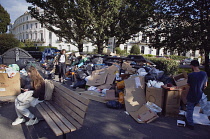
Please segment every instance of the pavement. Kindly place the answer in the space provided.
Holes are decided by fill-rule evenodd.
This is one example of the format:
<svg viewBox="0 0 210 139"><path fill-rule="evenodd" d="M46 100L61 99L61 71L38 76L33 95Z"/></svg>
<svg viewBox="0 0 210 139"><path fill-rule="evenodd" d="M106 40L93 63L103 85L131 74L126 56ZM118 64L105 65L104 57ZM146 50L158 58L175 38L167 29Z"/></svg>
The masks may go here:
<svg viewBox="0 0 210 139"><path fill-rule="evenodd" d="M83 126L82 128L71 133L67 133L67 139L73 138L74 139L129 139L162 139L166 138L175 139L209 139L210 133L210 126L200 125L195 125L195 129L191 130L185 127L178 127L176 122L179 117L165 117L160 115L160 117L150 123L146 124L140 124L135 121L131 116L126 114L124 109L113 109L107 108L105 104L95 101L91 101L88 108ZM0 139L61 139L63 136L56 137L45 121L41 121L37 124L33 126L28 127L24 124L13 126L10 124L15 120L16 116L14 104L14 97L9 100L0 98ZM34 108L29 108L37 117L41 119L40 113ZM69 86L67 83L65 86Z"/></svg>

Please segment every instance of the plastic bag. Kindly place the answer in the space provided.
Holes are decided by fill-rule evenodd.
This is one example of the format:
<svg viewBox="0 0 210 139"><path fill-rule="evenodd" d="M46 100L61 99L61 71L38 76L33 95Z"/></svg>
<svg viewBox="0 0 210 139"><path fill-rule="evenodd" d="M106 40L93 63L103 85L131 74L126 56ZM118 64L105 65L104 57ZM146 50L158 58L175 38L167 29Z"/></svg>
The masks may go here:
<svg viewBox="0 0 210 139"><path fill-rule="evenodd" d="M151 102L148 101L146 104L147 107L152 111L158 113L162 111L162 108L161 108L155 104Z"/></svg>
<svg viewBox="0 0 210 139"><path fill-rule="evenodd" d="M109 101L106 103L106 105L108 108L119 109L123 108L123 104L120 103L120 102L113 100Z"/></svg>
<svg viewBox="0 0 210 139"><path fill-rule="evenodd" d="M77 87L82 88L84 88L86 84L86 81L84 80L79 80L74 84L73 88L76 89Z"/></svg>

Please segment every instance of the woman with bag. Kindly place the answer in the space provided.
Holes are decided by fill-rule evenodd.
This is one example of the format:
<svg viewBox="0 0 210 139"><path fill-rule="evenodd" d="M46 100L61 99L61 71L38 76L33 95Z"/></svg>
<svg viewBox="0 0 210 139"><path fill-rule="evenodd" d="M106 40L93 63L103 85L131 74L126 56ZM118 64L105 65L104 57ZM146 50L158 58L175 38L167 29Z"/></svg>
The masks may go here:
<svg viewBox="0 0 210 139"><path fill-rule="evenodd" d="M64 84L65 79L66 67L66 63L67 59L66 50L64 49L62 49L60 53L55 59L55 64L58 65L59 75L59 82L63 82ZM61 80L62 77L63 80Z"/></svg>
<svg viewBox="0 0 210 139"><path fill-rule="evenodd" d="M25 92L17 96L17 97L15 100L15 109L18 117L17 118L12 124L13 125L17 125L25 122L25 118L23 117L28 117L29 119L29 121L25 123L27 127L28 126L33 125L38 123L39 122L38 120L28 109L30 106L35 107L38 103L43 102L45 95L45 84L44 80L35 67L31 66L28 70L27 73L31 80L31 88L25 89L21 89Z"/></svg>

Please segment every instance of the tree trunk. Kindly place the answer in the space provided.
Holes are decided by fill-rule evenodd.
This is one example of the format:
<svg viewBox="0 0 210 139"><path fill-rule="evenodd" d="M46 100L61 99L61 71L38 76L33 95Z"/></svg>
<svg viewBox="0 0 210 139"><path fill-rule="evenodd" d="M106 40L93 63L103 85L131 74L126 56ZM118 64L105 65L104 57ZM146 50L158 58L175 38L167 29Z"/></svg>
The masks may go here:
<svg viewBox="0 0 210 139"><path fill-rule="evenodd" d="M79 44L78 43L78 48L79 52L83 52L83 43Z"/></svg>
<svg viewBox="0 0 210 139"><path fill-rule="evenodd" d="M156 56L159 56L160 54L160 48L157 48L156 51Z"/></svg>
<svg viewBox="0 0 210 139"><path fill-rule="evenodd" d="M206 50L205 53L205 70L208 75L208 77L210 77L210 73L209 62L209 53L210 51L208 50Z"/></svg>
<svg viewBox="0 0 210 139"><path fill-rule="evenodd" d="M102 42L98 42L97 45L98 50L98 54L102 54L103 52L103 43Z"/></svg>

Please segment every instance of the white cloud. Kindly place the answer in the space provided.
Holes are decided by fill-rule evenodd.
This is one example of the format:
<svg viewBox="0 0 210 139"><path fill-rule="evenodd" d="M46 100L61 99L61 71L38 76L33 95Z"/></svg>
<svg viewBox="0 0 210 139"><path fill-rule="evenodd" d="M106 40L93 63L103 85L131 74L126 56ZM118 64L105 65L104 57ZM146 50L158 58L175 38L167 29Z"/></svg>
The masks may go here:
<svg viewBox="0 0 210 139"><path fill-rule="evenodd" d="M28 6L32 5L31 4L26 2L25 0L0 0L0 3L4 8L10 15L11 23L15 23L14 22L17 18L23 14L28 10Z"/></svg>

